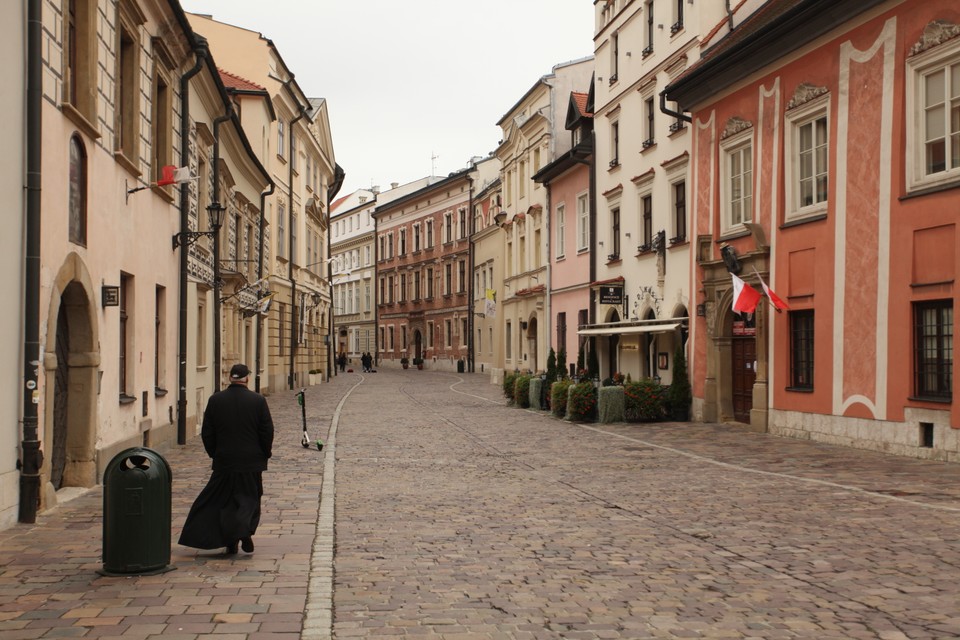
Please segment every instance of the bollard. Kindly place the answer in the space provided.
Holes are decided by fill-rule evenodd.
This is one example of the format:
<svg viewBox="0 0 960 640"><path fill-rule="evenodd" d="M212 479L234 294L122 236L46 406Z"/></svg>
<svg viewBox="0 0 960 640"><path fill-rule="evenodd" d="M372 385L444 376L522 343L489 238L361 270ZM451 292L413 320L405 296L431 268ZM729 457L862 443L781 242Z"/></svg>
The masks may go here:
<svg viewBox="0 0 960 640"><path fill-rule="evenodd" d="M109 576L138 575L151 575L173 570L169 566L171 554L171 497L172 477L169 465L159 453L147 448L135 447L121 452L112 459L104 471L103 533L102 568L98 573Z"/></svg>

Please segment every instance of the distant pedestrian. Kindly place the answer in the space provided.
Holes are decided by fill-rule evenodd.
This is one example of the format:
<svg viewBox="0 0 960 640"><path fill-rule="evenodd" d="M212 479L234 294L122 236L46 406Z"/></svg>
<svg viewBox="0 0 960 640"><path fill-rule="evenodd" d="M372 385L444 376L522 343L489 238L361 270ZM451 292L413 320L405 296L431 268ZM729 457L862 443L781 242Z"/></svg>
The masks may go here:
<svg viewBox="0 0 960 640"><path fill-rule="evenodd" d="M341 372L345 372L347 362L347 358L345 353L342 351L338 357L338 365Z"/></svg>
<svg viewBox="0 0 960 640"><path fill-rule="evenodd" d="M370 372L372 363L372 357L368 352L364 352L361 358L362 368L363 372Z"/></svg>
<svg viewBox="0 0 960 640"><path fill-rule="evenodd" d="M254 549L253 536L256 532L261 517L262 475L272 454L274 427L266 398L247 388L250 371L245 364L235 364L230 371L230 386L210 396L204 413L201 434L203 446L212 460L212 475L192 506L185 522L179 541L181 545L203 549L226 547L226 554L236 554L239 543L245 552L252 553Z"/></svg>

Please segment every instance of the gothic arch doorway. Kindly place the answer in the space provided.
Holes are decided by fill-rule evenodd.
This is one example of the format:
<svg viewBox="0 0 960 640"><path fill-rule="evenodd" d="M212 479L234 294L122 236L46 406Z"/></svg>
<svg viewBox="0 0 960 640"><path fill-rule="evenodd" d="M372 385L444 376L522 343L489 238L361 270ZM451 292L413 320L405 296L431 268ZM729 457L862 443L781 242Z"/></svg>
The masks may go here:
<svg viewBox="0 0 960 640"><path fill-rule="evenodd" d="M527 328L526 337L528 341L528 350L530 354L530 361L528 368L534 372L538 372L538 324L536 316L532 316L527 323Z"/></svg>

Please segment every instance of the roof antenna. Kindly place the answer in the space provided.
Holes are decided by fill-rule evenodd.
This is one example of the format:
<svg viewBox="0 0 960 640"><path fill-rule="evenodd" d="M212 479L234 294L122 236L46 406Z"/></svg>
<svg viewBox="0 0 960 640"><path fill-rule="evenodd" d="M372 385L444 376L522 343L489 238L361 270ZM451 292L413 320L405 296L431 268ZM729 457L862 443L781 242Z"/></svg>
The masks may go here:
<svg viewBox="0 0 960 640"><path fill-rule="evenodd" d="M431 174L429 175L433 176L436 175L435 165L436 165L435 161L439 158L439 155L437 155L432 150L431 155Z"/></svg>

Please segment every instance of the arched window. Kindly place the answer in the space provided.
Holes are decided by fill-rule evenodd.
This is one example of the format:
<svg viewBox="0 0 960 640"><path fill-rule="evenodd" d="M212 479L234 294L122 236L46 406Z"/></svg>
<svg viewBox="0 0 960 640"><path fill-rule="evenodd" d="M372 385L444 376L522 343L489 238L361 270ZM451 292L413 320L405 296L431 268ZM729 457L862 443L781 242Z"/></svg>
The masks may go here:
<svg viewBox="0 0 960 640"><path fill-rule="evenodd" d="M71 138L69 148L69 199L68 204L69 226L69 240L74 243L84 245L86 244L87 221L87 157L83 144L78 135L74 134Z"/></svg>

